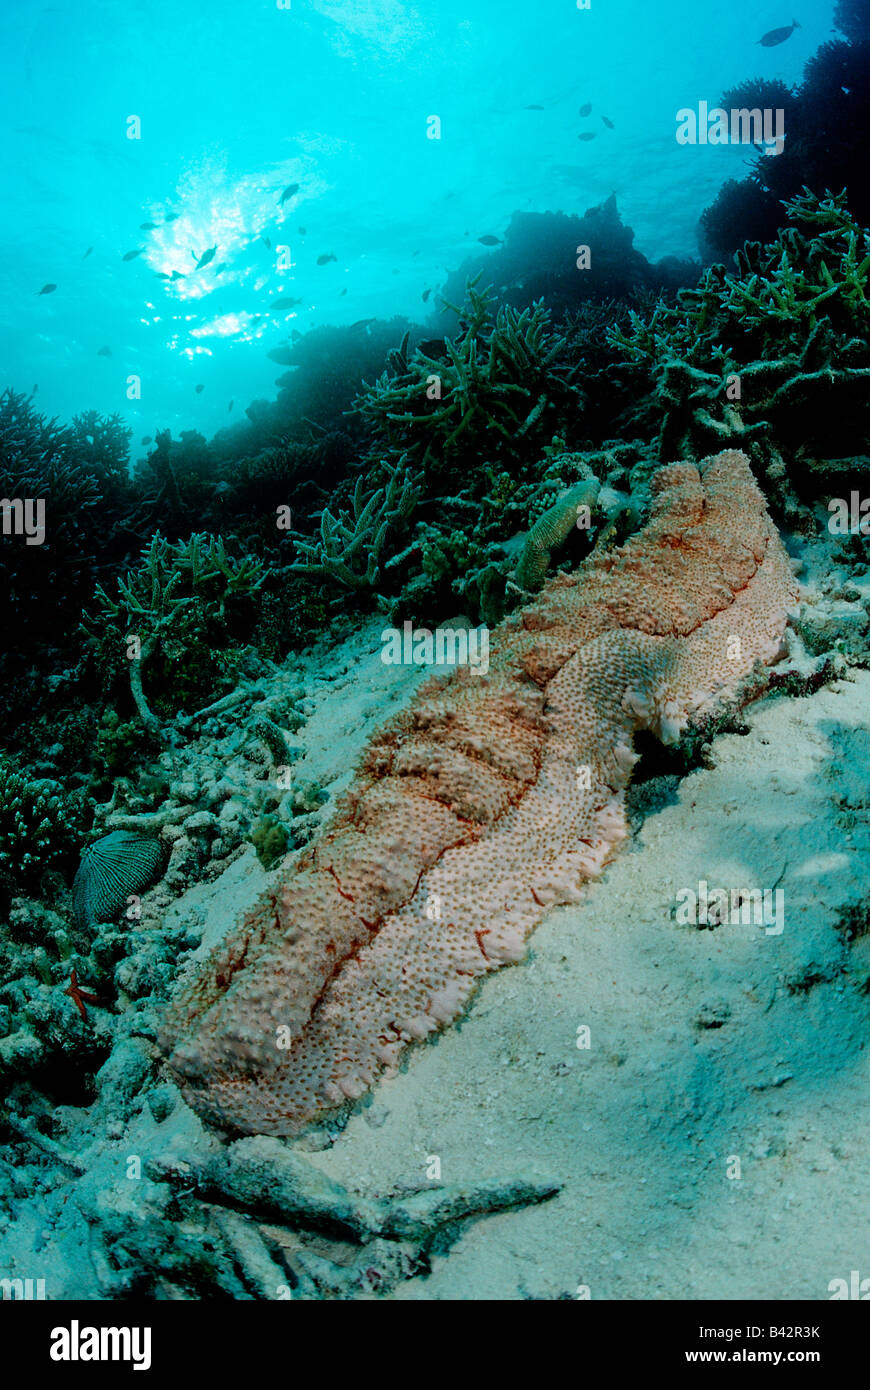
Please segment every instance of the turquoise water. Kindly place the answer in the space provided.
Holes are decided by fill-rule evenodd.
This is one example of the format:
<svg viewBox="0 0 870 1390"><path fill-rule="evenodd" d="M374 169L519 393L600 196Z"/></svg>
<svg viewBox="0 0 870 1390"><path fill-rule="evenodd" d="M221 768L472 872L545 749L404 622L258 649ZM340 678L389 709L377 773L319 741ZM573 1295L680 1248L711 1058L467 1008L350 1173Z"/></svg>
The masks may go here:
<svg viewBox="0 0 870 1390"><path fill-rule="evenodd" d="M64 419L85 408L120 413L138 438L168 427L213 433L255 398L274 399L276 368L266 355L295 330L398 314L423 319L422 293L438 287L485 235L501 237L514 210L582 212L615 192L620 212L646 257L697 255L696 219L726 179L746 175L746 148L677 145L675 113L754 75L798 82L805 62L831 34L831 0L802 5L799 28L777 47L758 47L760 35L793 19L783 3L712 5L593 0L588 11L566 2L409 5L293 0L291 8L232 0L85 4L44 8L6 1L0 22L4 66L2 168L4 190L0 266L0 379L22 391L37 385L39 408ZM130 373L141 377L141 400L128 399ZM213 247L212 262L194 273L195 258ZM269 311L274 299L300 300L287 311ZM129 139L130 117L139 117L141 139ZM280 205L281 190L296 182L299 191ZM278 267L279 246L289 246L289 266Z"/></svg>

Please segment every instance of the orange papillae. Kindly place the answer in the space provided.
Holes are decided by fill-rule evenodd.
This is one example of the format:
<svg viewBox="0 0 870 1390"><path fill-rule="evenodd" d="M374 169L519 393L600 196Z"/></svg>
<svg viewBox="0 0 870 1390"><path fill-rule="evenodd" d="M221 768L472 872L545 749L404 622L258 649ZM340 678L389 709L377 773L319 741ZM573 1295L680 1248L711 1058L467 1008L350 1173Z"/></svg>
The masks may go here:
<svg viewBox="0 0 870 1390"><path fill-rule="evenodd" d="M351 790L323 836L210 956L180 982L162 1035L187 1102L204 1118L230 1130L286 1136L369 1087L382 1069L394 1067L405 1045L458 1017L482 975L524 954L526 938L551 905L575 900L585 880L598 873L625 834L623 799L634 761L633 734L643 727L672 742L692 716L735 694L755 664L776 661L796 585L785 553L743 454L730 450L700 464L673 464L652 477L653 506L648 524L622 548L592 558L574 575L557 575L534 602L492 632L488 675L461 670L433 681L372 740Z"/></svg>

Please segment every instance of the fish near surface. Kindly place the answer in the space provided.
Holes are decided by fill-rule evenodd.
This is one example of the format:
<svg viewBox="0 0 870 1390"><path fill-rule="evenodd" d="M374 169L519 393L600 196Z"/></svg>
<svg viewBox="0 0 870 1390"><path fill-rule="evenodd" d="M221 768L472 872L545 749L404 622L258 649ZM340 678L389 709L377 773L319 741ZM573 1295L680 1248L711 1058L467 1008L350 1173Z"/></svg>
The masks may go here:
<svg viewBox="0 0 870 1390"><path fill-rule="evenodd" d="M524 956L526 940L550 907L576 900L626 837L625 793L637 755L631 743L641 729L673 744L689 721L742 697L757 663L772 664L782 652L784 629L797 592L792 568L743 453L728 450L699 464L675 463L652 474L650 520L621 548L587 559L576 573L556 575L536 599L492 630L486 673L465 666L429 682L371 740L345 798L323 830L214 950L180 977L160 1031L160 1042L185 1099L202 1118L226 1130L290 1136L364 1093L384 1071L395 1072L405 1048L461 1016L483 976ZM578 787L580 765L590 774Z"/></svg>

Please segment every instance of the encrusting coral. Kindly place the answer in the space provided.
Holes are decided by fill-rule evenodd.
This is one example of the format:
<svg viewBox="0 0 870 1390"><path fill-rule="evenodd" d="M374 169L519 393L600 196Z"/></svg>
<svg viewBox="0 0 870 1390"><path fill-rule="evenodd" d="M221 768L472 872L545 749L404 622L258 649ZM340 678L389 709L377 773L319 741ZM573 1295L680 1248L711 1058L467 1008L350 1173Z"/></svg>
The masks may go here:
<svg viewBox="0 0 870 1390"><path fill-rule="evenodd" d="M201 1116L225 1129L287 1135L368 1088L383 1069L395 1067L406 1044L457 1018L482 975L522 956L526 937L551 905L573 900L625 836L624 793L635 760L632 735L643 727L672 742L690 719L735 696L757 664L777 660L795 588L791 567L743 454L728 450L696 467L685 463L664 467L651 479L652 507L647 526L621 548L593 555L577 573L556 575L537 600L493 632L487 676L460 667L448 678L434 680L371 742L350 792L326 831L213 953L182 978L162 1029L162 1042L185 1097Z"/></svg>

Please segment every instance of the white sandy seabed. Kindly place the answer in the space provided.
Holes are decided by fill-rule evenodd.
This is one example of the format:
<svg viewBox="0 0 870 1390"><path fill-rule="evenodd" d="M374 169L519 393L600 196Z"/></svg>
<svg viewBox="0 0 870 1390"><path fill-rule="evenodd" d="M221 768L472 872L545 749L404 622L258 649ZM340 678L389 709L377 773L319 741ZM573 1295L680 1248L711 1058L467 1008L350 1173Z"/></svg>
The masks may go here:
<svg viewBox="0 0 870 1390"><path fill-rule="evenodd" d="M644 821L579 904L554 910L533 935L526 961L486 978L465 1018L429 1043L411 1048L399 1075L379 1082L331 1148L306 1153L310 1162L355 1191L380 1194L436 1175L449 1184L522 1174L557 1179L562 1191L549 1202L472 1221L447 1253L433 1256L431 1274L399 1284L387 1297L396 1300L562 1298L633 1299L827 1299L832 1279L870 1276L870 1139L867 1128L870 936L847 939L842 910L866 897L870 866L870 672L855 670L809 697L766 700L746 712L747 733L717 736L708 767L688 774ZM381 663L378 623L311 661L313 713L295 740L306 748L297 769L340 791L373 729L408 697L422 673ZM674 919L677 893L705 881L711 889L781 888L785 926L777 936L760 925L683 926ZM213 883L192 887L167 913L205 921L204 945L212 944L259 892L267 878L250 849ZM122 1142L144 1153L205 1143L200 1124L183 1104L159 1127L145 1106ZM44 1233L43 1254L56 1296L91 1297L81 1266L81 1238L72 1228ZM118 1186L118 1144L97 1143L88 1151L86 1183L107 1192ZM22 1246L31 1248L40 1220L35 1208L17 1229Z"/></svg>
<svg viewBox="0 0 870 1390"><path fill-rule="evenodd" d="M487 977L466 1017L427 1045L412 1047L398 1076L380 1082L331 1149L308 1154L309 1160L352 1189L382 1192L432 1176L437 1157L442 1182L471 1181L521 1172L559 1180L562 1193L548 1203L476 1221L446 1255L434 1257L432 1274L398 1285L392 1299L497 1299L578 1297L625 1299L826 1299L831 1279L870 1274L870 1136L867 1128L870 938L847 940L841 910L866 896L870 867L870 673L859 670L808 697L768 700L747 711L748 733L720 735L713 743L712 767L693 772L676 785L670 803L650 815L578 905L554 910L533 935L526 961ZM323 687L301 741L307 749L299 770L341 788L370 732L417 682L419 673L382 665L376 626L346 643L337 667L347 672ZM705 929L675 922L676 894L703 881L712 889L780 888L784 930L728 923ZM228 925L226 906L253 895L264 877L250 856L232 868L236 890L205 889L214 904L206 940ZM589 1046L578 1046L578 1030L586 1026Z"/></svg>

